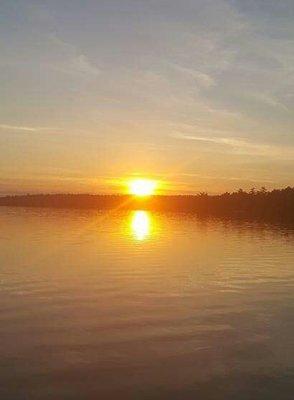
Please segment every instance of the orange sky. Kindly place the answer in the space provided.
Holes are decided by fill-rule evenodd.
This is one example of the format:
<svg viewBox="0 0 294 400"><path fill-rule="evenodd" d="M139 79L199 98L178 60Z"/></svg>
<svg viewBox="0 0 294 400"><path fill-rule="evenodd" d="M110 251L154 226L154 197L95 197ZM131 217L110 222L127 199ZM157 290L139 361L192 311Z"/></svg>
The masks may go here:
<svg viewBox="0 0 294 400"><path fill-rule="evenodd" d="M80 192L109 193L125 191L122 182L132 177L144 176L163 182L162 190L166 193L194 193L200 191L216 193L228 190L265 186L271 188L292 185L294 177L293 50L294 33L293 20L294 2L258 1L252 2L221 0L170 0L168 8L164 0L135 2L130 0L75 1L69 9L65 0L45 1L41 4L28 0L16 3L5 0L2 5L0 30L2 41L1 45L0 170L0 193L47 192Z"/></svg>

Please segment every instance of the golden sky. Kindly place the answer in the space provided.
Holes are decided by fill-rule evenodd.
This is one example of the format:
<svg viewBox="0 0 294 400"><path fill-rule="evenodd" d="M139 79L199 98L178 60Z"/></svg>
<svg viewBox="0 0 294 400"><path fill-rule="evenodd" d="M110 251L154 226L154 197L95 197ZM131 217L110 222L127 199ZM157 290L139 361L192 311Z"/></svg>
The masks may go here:
<svg viewBox="0 0 294 400"><path fill-rule="evenodd" d="M125 179L142 176L162 181L165 193L193 193L204 190L213 193L229 190L265 186L269 188L293 185L294 171L294 116L293 109L294 59L293 55L294 33L294 4L292 0L277 1L209 0L98 0L48 0L37 2L32 0L12 1L4 0L1 4L0 27L1 40L0 167L0 193L47 192L122 192Z"/></svg>

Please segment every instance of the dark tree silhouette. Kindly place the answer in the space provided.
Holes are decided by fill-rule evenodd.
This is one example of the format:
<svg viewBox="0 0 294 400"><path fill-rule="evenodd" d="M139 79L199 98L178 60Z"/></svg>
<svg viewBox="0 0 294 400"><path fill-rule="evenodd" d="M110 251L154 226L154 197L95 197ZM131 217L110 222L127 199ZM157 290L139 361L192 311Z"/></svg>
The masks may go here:
<svg viewBox="0 0 294 400"><path fill-rule="evenodd" d="M241 189L231 193L227 192L219 195L209 195L205 192L201 192L197 195L159 196L155 196L143 198L139 198L127 195L102 195L80 194L48 194L13 196L0 197L0 206L48 207L65 208L128 209L144 209L157 211L164 211L168 210L182 212L192 212L201 215L223 216L237 218L272 219L282 219L290 222L294 222L294 188L288 187L284 189L268 191L264 186L260 189L253 188L248 192Z"/></svg>

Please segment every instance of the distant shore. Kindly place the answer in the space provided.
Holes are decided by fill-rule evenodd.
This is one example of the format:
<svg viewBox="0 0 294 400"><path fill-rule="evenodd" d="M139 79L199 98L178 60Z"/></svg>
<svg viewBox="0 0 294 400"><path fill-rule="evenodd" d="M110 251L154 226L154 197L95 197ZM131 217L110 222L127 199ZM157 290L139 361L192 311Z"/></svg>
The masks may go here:
<svg viewBox="0 0 294 400"><path fill-rule="evenodd" d="M0 206L31 207L67 208L82 209L123 209L127 210L142 209L153 211L170 211L191 212L203 215L226 216L243 218L266 219L282 219L290 222L294 222L294 188L289 187L279 190L268 191L264 188L258 190L252 189L249 193L241 189L236 192L217 195L209 195L205 193L199 193L198 195L154 196L141 198L128 195L102 195L80 194L33 194L9 196L4 196L0 197Z"/></svg>

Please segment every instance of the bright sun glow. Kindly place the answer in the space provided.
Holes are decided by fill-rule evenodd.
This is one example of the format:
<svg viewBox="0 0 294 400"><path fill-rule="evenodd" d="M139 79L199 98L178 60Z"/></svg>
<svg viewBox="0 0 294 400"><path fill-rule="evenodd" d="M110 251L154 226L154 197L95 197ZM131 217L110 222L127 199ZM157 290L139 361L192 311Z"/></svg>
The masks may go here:
<svg viewBox="0 0 294 400"><path fill-rule="evenodd" d="M154 194L157 184L155 181L147 179L136 179L131 181L129 186L130 192L132 195L139 196L149 196Z"/></svg>
<svg viewBox="0 0 294 400"><path fill-rule="evenodd" d="M132 231L134 235L137 240L142 241L148 237L150 233L151 227L151 220L149 215L150 214L145 211L135 211L132 217L131 224Z"/></svg>

